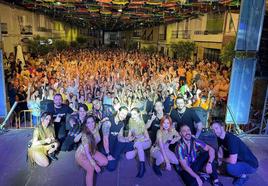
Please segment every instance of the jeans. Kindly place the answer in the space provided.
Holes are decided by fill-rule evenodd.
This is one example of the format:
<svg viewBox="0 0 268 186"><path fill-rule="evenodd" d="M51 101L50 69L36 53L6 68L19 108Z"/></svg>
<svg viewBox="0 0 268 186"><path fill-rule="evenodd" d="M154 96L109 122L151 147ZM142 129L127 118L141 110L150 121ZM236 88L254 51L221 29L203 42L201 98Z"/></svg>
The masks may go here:
<svg viewBox="0 0 268 186"><path fill-rule="evenodd" d="M65 124L63 123L54 123L54 126L56 137L59 141L61 145L65 139L67 132L65 128Z"/></svg>
<svg viewBox="0 0 268 186"><path fill-rule="evenodd" d="M226 170L228 174L234 177L239 177L243 174L252 174L256 172L257 170L258 169L254 168L247 163L245 162L238 162L235 164L226 164Z"/></svg>
<svg viewBox="0 0 268 186"><path fill-rule="evenodd" d="M36 127L40 122L40 116L36 116L32 115L32 121L33 127Z"/></svg>
<svg viewBox="0 0 268 186"><path fill-rule="evenodd" d="M117 141L117 143L115 144L113 149L109 149L111 150L110 153L114 158L116 160L108 161L107 170L110 171L114 171L116 169L118 161L119 161L120 157L120 156L122 153L126 153L126 152L134 150L133 144L134 146L133 142L122 143L122 142Z"/></svg>
<svg viewBox="0 0 268 186"><path fill-rule="evenodd" d="M196 160L190 166L192 170L196 173L200 172L206 164L208 162L209 156L208 152L203 152L201 153L200 153ZM196 178L192 177L187 171L183 170L180 175L182 179L186 186L198 186L198 184L196 180ZM213 180L218 179L218 173L217 175L216 165L214 161L212 164L212 174L210 174L210 178Z"/></svg>
<svg viewBox="0 0 268 186"><path fill-rule="evenodd" d="M75 145L74 138L76 137L72 136L67 135L67 136L64 140L61 146L61 151L70 151L74 149L76 144Z"/></svg>

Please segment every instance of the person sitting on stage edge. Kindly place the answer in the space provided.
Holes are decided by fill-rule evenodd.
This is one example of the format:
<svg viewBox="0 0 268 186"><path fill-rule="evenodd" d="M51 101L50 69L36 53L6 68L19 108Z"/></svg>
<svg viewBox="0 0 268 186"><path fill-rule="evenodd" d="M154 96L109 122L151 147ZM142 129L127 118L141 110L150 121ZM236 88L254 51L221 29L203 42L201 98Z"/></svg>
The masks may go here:
<svg viewBox="0 0 268 186"><path fill-rule="evenodd" d="M116 115L117 116L110 116L108 121L105 121L102 125L102 131L103 137L102 144L104 153L109 161L107 166L107 170L110 171L114 171L116 168L121 154L130 151L134 150L134 146L133 148L134 143L132 141L128 142L122 142L118 141L118 135L121 129L124 127L126 118L128 113L128 108L124 106L123 106L121 107L120 107Z"/></svg>
<svg viewBox="0 0 268 186"><path fill-rule="evenodd" d="M138 155L139 161L139 170L136 176L136 177L141 178L143 177L146 170L145 167L145 150L151 147L151 141L143 119L138 108L134 107L131 111L131 116L129 120L127 125L126 125L121 129L119 133L118 138L119 141L124 143L125 142L133 141L134 143L134 150L129 151L126 153L126 157L128 160L133 159Z"/></svg>
<svg viewBox="0 0 268 186"><path fill-rule="evenodd" d="M234 177L233 184L237 186L241 186L244 185L249 178L248 178L247 174L251 174L255 173L258 167L258 161L257 159L252 152L241 139L231 133L227 132L225 132L224 128L224 124L220 121L214 121L211 126L214 132L218 138L219 150L218 156L219 160L219 164L223 164L225 168L226 166L226 172L230 175Z"/></svg>
<svg viewBox="0 0 268 186"><path fill-rule="evenodd" d="M106 157L98 151L97 150L97 142L96 144L97 139L95 138L93 133L91 131L92 126L91 123L87 123L83 128L81 143L78 148L75 154L75 158L77 163L84 169L85 169L87 173L86 176L86 185L89 186L93 186L93 182L94 170L98 173L102 170L101 169L100 167L105 166L107 165L108 161Z"/></svg>
<svg viewBox="0 0 268 186"><path fill-rule="evenodd" d="M30 146L28 149L28 159L31 164L31 165L38 164L39 166L46 167L49 165L49 159L52 160L57 160L54 153L57 149L59 145L59 144L55 138L55 133L54 128L52 124L52 117L50 113L46 112L42 114L41 119L41 124L37 125L38 126L34 129L33 136L31 143L29 144Z"/></svg>
<svg viewBox="0 0 268 186"><path fill-rule="evenodd" d="M160 122L160 128L157 132L157 138L155 143L152 147L150 151L150 154L155 160L153 167L154 172L159 176L163 176L160 169L160 165L165 162L166 168L166 170L171 170L171 164L173 164L177 167L179 163L177 158L175 154L169 148L169 144L174 144L180 139L180 135L178 133L172 125L172 121L169 115L164 115ZM178 166L177 169L178 171Z"/></svg>
<svg viewBox="0 0 268 186"><path fill-rule="evenodd" d="M67 118L68 131L66 138L64 140L62 145L61 146L61 151L73 151L71 150L76 149L78 144L77 144L80 140L81 139L81 135L78 134L81 134L82 126L79 122L77 118L73 115L70 115L68 119Z"/></svg>
<svg viewBox="0 0 268 186"><path fill-rule="evenodd" d="M222 183L218 181L218 176L216 166L214 159L215 157L215 153L214 149L200 140L193 137L189 126L187 125L182 125L180 128L180 134L182 138L181 139L176 147L176 153L180 164L183 170L181 171L180 175L182 179L186 186L202 186L204 181L207 179L207 176L202 176L202 174L199 175L199 172L203 171L210 176L213 186L222 186Z"/></svg>
<svg viewBox="0 0 268 186"><path fill-rule="evenodd" d="M54 95L53 104L49 104L46 111L52 113L54 120L54 125L55 129L56 137L62 145L63 140L64 141L66 134L66 125L65 127L66 122L66 118L67 114L70 114L74 111L67 105L62 103L63 100L61 94L56 94Z"/></svg>

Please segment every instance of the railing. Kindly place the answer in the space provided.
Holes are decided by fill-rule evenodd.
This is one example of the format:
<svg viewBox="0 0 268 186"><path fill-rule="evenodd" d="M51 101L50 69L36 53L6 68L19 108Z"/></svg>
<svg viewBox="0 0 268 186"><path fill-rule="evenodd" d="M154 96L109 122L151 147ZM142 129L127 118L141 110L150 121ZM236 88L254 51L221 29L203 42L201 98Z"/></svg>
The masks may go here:
<svg viewBox="0 0 268 186"><path fill-rule="evenodd" d="M22 128L21 124L22 124L21 121L21 116L23 113L23 117L24 123L23 121L24 126L23 128L33 128L32 117L32 110L24 110L20 111L17 117L18 123L17 129L18 128ZM29 113L30 123L29 122L30 126L27 126L27 113Z"/></svg>
<svg viewBox="0 0 268 186"><path fill-rule="evenodd" d="M141 32L135 32L134 30L133 35L132 37L136 37L139 38L143 35L142 34Z"/></svg>
<svg viewBox="0 0 268 186"><path fill-rule="evenodd" d="M52 29L49 29L45 27L38 27L37 30L39 32L52 32Z"/></svg>
<svg viewBox="0 0 268 186"><path fill-rule="evenodd" d="M166 34L159 34L159 40L162 41L166 40Z"/></svg>
<svg viewBox="0 0 268 186"><path fill-rule="evenodd" d="M191 37L191 30L179 30L175 31L172 31L172 33L171 37L174 38L175 38L190 39Z"/></svg>
<svg viewBox="0 0 268 186"><path fill-rule="evenodd" d="M238 134L238 135L243 133L243 132L240 128L235 119L233 111L231 109L227 103L226 107L227 109L230 113L230 115L234 123L234 127L233 128L235 133Z"/></svg>
<svg viewBox="0 0 268 186"><path fill-rule="evenodd" d="M0 126L0 130L3 130L5 128L31 128L33 127L32 118L32 110L22 110L18 113L15 112L15 110L19 102L15 102L9 112L5 119L1 124ZM23 118L23 122L22 123L21 118ZM28 123L27 118L29 118L29 122ZM24 124L23 126L21 125ZM11 122L10 120L11 118Z"/></svg>
<svg viewBox="0 0 268 186"><path fill-rule="evenodd" d="M30 25L26 25L28 26L22 26L21 29L21 34L26 35L32 35L33 34L32 30L32 26Z"/></svg>
<svg viewBox="0 0 268 186"><path fill-rule="evenodd" d="M0 130L4 129L4 128L8 122L10 118L12 115L13 114L15 113L15 118L17 118L16 113L15 111L14 111L18 103L19 102L15 102L12 107L8 114L3 122L0 126ZM17 119L16 121L16 126L17 124Z"/></svg>
<svg viewBox="0 0 268 186"><path fill-rule="evenodd" d="M195 31L194 30L194 35L211 35L209 34L214 35L222 33L222 31L210 31L206 30L202 31L199 30Z"/></svg>

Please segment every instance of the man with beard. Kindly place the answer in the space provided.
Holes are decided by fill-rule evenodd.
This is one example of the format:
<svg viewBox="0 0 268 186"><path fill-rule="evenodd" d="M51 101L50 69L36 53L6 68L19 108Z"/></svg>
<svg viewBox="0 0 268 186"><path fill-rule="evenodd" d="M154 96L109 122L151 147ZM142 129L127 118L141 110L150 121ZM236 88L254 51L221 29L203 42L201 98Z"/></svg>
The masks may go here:
<svg viewBox="0 0 268 186"><path fill-rule="evenodd" d="M47 112L53 113L52 114L54 118L54 124L56 136L58 140L62 143L63 142L66 135L65 125L66 121L65 122L67 114L70 114L74 111L67 105L62 103L63 100L61 94L55 94L54 98L53 99L53 104L49 104L47 107Z"/></svg>
<svg viewBox="0 0 268 186"><path fill-rule="evenodd" d="M194 110L191 109L186 107L184 98L183 97L179 97L176 99L176 103L177 109L172 110L170 115L172 119L172 121L176 123L176 130L179 132L180 127L185 124L189 127L192 133L197 137L199 136L203 127L203 125L200 119L197 115Z"/></svg>
<svg viewBox="0 0 268 186"><path fill-rule="evenodd" d="M221 182L219 182L218 177L216 166L214 160L215 156L215 152L213 148L201 141L193 137L189 125L181 125L180 130L181 140L179 141L175 151L180 164L183 170L181 171L180 175L182 179L186 186L202 186L203 183L208 177L197 174L201 171L207 173L211 179L212 186L222 186Z"/></svg>
<svg viewBox="0 0 268 186"><path fill-rule="evenodd" d="M105 121L103 119L102 133L103 141L102 139L103 145L102 143L104 154L107 157L108 161L107 169L110 171L114 171L115 170L117 166L117 162L118 162L120 158L120 154L123 153L134 150L133 143L134 142L130 142L124 143L118 141L118 135L121 129L124 127L126 118L127 118L128 112L128 108L124 106L120 107L116 115L117 116L111 116Z"/></svg>
<svg viewBox="0 0 268 186"><path fill-rule="evenodd" d="M220 166L223 163L227 173L232 176L234 177L233 185L237 186L241 186L245 184L248 180L249 179L247 175L247 174L251 174L255 173L258 167L258 161L257 159L252 152L241 139L231 133L227 132L225 132L224 128L224 124L220 121L214 121L211 126L214 132L218 138L219 147L218 158Z"/></svg>

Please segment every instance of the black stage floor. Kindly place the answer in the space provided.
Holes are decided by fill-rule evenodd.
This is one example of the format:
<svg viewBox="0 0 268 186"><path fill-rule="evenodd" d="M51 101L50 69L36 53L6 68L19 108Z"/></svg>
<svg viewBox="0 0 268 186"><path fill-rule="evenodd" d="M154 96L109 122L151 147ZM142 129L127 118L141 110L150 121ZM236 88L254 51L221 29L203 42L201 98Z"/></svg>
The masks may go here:
<svg viewBox="0 0 268 186"><path fill-rule="evenodd" d="M37 167L33 169L29 169L26 160L27 143L32 137L32 129L20 129L18 130L11 130L8 132L0 135L0 186L81 186L85 185L85 173L75 162L74 155L74 151L70 152L61 152L58 156L59 160L52 163L49 167L45 168ZM176 186L183 185L179 176L173 171L164 171L162 177L157 177L153 172L148 162L147 164L145 176L141 179L136 178L137 169L136 160L130 160L122 159L119 164L117 170L112 173L104 170L102 173L96 176L96 186ZM245 184L248 186L263 186L268 185L268 137L246 136L243 139L250 147L259 159L260 166L256 174L250 176L250 180ZM232 185L232 178L220 176L220 179L225 186ZM211 184L207 183L204 185L207 186Z"/></svg>

